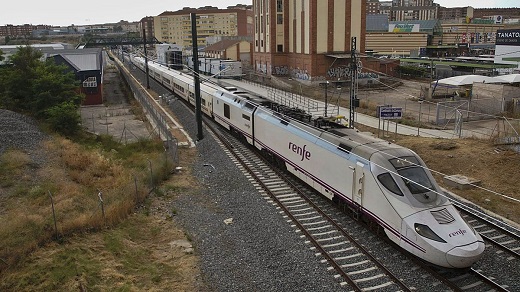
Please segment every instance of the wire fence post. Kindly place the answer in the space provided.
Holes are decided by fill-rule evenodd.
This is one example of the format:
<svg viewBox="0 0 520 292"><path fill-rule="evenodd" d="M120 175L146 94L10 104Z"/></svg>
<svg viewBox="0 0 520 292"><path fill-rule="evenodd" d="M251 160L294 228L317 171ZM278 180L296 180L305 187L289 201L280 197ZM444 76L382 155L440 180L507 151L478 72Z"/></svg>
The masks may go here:
<svg viewBox="0 0 520 292"><path fill-rule="evenodd" d="M109 113L108 115L108 110L106 109L105 119L106 129L106 134L109 135L109 130L108 117Z"/></svg>
<svg viewBox="0 0 520 292"><path fill-rule="evenodd" d="M154 188L153 175L152 164L150 160L148 160L150 168L150 187L152 191Z"/></svg>
<svg viewBox="0 0 520 292"><path fill-rule="evenodd" d="M100 202L102 213L103 218L103 222L106 226L106 220L104 208L104 202L102 197L102 193L100 190L98 193L98 197Z"/></svg>
<svg viewBox="0 0 520 292"><path fill-rule="evenodd" d="M139 202L138 186L137 183L137 178L134 174L134 182L135 190L136 204L140 203Z"/></svg>
<svg viewBox="0 0 520 292"><path fill-rule="evenodd" d="M92 132L95 133L95 126L94 113L92 113Z"/></svg>
<svg viewBox="0 0 520 292"><path fill-rule="evenodd" d="M52 195L50 191L48 191L49 196L51 200L51 204L53 216L54 225L56 241L57 240L59 239L58 234L57 224L55 212L55 209Z"/></svg>

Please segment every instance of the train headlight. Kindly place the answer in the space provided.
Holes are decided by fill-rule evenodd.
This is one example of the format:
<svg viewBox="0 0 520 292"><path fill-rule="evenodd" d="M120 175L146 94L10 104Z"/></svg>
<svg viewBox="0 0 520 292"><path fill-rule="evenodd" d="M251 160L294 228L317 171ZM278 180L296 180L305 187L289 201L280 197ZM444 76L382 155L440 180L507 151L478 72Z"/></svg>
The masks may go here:
<svg viewBox="0 0 520 292"><path fill-rule="evenodd" d="M416 232L420 235L429 239L443 243L446 243L446 241L441 238L426 225L415 223L414 226Z"/></svg>

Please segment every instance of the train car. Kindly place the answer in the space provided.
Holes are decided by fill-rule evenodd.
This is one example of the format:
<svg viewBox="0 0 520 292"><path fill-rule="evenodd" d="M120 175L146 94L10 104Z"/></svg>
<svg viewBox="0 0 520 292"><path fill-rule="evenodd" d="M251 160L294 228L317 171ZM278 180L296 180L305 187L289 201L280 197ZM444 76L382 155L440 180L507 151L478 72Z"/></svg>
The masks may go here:
<svg viewBox="0 0 520 292"><path fill-rule="evenodd" d="M193 77L190 75L157 63L153 61L148 61L149 76L151 77L164 86L192 105L195 105L195 95L193 81ZM203 113L209 116L212 116L212 108L213 96L215 92L219 87L210 83L201 83L201 109ZM132 61L134 65L144 71L146 71L144 58L140 57L133 57Z"/></svg>
<svg viewBox="0 0 520 292"><path fill-rule="evenodd" d="M249 93L236 90L232 91L207 83L202 83L201 90L205 106L204 112L218 123L261 151L267 156L330 200L345 202L357 214L375 222L383 228L389 239L416 256L436 265L451 268L468 268L483 255L484 242L478 233L464 221L452 204L446 199L427 167L417 154L408 149L353 129L339 128L326 131L298 121L268 108L274 108L272 102ZM159 69L152 63L150 76L155 76L171 78L169 82L185 88L185 99L193 104L193 79L186 74Z"/></svg>
<svg viewBox="0 0 520 292"><path fill-rule="evenodd" d="M450 202L442 195L442 191L421 159L411 150L359 132L354 129L336 129L329 131L324 131L263 109L257 109L254 116L253 129L253 143L258 149L269 153L286 166L287 170L331 200L340 200L346 202L354 211L376 222L382 227L389 238L404 249L419 257L439 266L454 268L464 268L470 266L483 255L484 245L482 238L464 221Z"/></svg>

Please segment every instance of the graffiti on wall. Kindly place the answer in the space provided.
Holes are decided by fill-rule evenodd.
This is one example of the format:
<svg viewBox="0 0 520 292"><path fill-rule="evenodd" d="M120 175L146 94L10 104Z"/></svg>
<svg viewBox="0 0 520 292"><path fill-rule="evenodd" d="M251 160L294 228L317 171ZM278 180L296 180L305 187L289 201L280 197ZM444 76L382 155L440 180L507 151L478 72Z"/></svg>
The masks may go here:
<svg viewBox="0 0 520 292"><path fill-rule="evenodd" d="M351 76L351 68L346 66L342 66L344 67L340 67L330 68L327 73L327 77L332 78L350 78ZM358 79L377 79L379 74L363 72L359 72L361 70L358 70L358 75Z"/></svg>
<svg viewBox="0 0 520 292"><path fill-rule="evenodd" d="M274 75L278 75L283 76L289 75L289 70L288 66L284 66L286 65L282 66L275 66L273 72Z"/></svg>
<svg viewBox="0 0 520 292"><path fill-rule="evenodd" d="M292 70L292 74L291 74L295 79L304 80L310 80L310 75L309 75L307 70L305 69L296 68Z"/></svg>
<svg viewBox="0 0 520 292"><path fill-rule="evenodd" d="M333 67L335 68L330 68L327 72L327 77L332 78L343 78L350 77L351 75L350 70L351 72L350 67Z"/></svg>
<svg viewBox="0 0 520 292"><path fill-rule="evenodd" d="M256 66L256 71L259 73L267 74L268 72L267 68L267 64L258 63L257 61L255 68Z"/></svg>

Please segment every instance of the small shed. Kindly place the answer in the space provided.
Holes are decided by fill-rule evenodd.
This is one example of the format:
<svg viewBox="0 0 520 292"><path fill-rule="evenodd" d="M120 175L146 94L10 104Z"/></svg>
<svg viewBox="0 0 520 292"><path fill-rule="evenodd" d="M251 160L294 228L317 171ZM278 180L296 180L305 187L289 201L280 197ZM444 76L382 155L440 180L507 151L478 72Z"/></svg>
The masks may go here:
<svg viewBox="0 0 520 292"><path fill-rule="evenodd" d="M49 52L43 52L47 58L53 58L57 64L64 64L69 70L75 74L77 80L81 81L80 90L81 93L86 94L82 105L97 105L103 103L102 85L103 73L103 69L102 48L90 48L88 49L78 49L64 50Z"/></svg>

